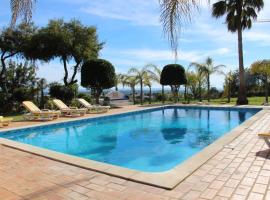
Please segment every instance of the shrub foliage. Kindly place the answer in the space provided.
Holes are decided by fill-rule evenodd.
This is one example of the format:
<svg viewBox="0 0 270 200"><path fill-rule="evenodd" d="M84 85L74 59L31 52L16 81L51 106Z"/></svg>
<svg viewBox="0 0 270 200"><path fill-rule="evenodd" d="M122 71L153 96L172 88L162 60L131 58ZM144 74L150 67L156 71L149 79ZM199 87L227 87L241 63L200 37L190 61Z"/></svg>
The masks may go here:
<svg viewBox="0 0 270 200"><path fill-rule="evenodd" d="M99 103L99 98L101 94L104 89L109 89L113 87L114 87L115 83L116 76L114 66L109 62L105 60L101 59L95 59L87 61L82 65L81 74L81 84L83 87L90 88L96 99L96 103Z"/></svg>
<svg viewBox="0 0 270 200"><path fill-rule="evenodd" d="M59 83L51 83L50 86L49 91L49 95L50 93L51 98L55 98L60 99L69 104L70 104L73 99L75 98L78 91L78 85L75 84L67 86L63 85Z"/></svg>
<svg viewBox="0 0 270 200"><path fill-rule="evenodd" d="M178 64L169 64L164 67L161 73L160 84L163 85L169 85L176 101L178 101L178 94L180 87L180 85L186 84L187 82L185 71L184 67Z"/></svg>

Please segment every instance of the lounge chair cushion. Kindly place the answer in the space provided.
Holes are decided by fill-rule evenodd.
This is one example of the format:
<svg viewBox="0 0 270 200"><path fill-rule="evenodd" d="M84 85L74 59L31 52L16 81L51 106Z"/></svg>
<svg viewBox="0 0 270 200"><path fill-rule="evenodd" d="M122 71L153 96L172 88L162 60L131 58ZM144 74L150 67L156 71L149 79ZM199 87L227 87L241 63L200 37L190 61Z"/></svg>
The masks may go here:
<svg viewBox="0 0 270 200"><path fill-rule="evenodd" d="M259 133L258 136L263 137L270 137L270 133Z"/></svg>

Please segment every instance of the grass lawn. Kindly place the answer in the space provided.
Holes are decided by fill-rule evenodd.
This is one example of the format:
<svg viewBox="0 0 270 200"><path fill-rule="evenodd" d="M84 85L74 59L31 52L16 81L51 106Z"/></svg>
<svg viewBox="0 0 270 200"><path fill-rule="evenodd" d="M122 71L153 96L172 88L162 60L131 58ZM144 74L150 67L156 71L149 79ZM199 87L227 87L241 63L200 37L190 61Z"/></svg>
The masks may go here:
<svg viewBox="0 0 270 200"><path fill-rule="evenodd" d="M23 119L23 115L18 114L16 115L5 116L5 117L9 117L13 118L13 121L22 121Z"/></svg>
<svg viewBox="0 0 270 200"><path fill-rule="evenodd" d="M264 102L265 101L265 97L248 97L249 105L262 105ZM214 104L228 104L227 101L227 99L214 99L216 100L211 100L211 103ZM231 105L235 105L236 104L237 98L231 98L231 102L229 104Z"/></svg>
<svg viewBox="0 0 270 200"><path fill-rule="evenodd" d="M225 105L223 104L232 105L236 105L237 98L231 98L231 102L229 103L227 103L227 99L225 98L221 98L223 99L212 99L210 100L210 104L219 105ZM249 101L249 105L262 105L264 103L265 99L265 97L249 97L248 100ZM196 103L199 101L195 100L197 101L192 100L192 101L189 102L192 103ZM154 104L159 104L162 102L154 102L151 104L156 105ZM165 104L168 104L173 102L166 101ZM185 99L180 99L180 102L183 102L184 100ZM203 100L204 103L207 103L207 100ZM146 105L147 105L147 101L146 103L143 104Z"/></svg>
<svg viewBox="0 0 270 200"><path fill-rule="evenodd" d="M263 105L261 104L265 101L265 97L250 97L248 98L249 102L249 105ZM224 99L214 99L210 101L210 104L219 105L229 104L227 103L227 99L223 98ZM23 116L19 114L15 115L14 113L14 115L6 116L7 117L12 117L13 119L13 121L21 121L23 120ZM230 101L229 105L235 105L236 103L237 98L231 98L231 103ZM152 102L153 107L155 104L159 104L162 102ZM199 101L192 101L189 103L196 103ZM149 104L145 103L144 102L144 106L146 106ZM173 102L164 102L167 104L171 103ZM203 100L203 102L207 102L207 100Z"/></svg>

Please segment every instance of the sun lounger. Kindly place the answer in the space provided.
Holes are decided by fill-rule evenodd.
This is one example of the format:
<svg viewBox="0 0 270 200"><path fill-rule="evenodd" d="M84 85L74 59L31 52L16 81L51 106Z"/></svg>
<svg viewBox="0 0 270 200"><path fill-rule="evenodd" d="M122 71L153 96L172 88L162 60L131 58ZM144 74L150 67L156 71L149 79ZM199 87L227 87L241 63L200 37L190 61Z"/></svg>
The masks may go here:
<svg viewBox="0 0 270 200"><path fill-rule="evenodd" d="M14 118L5 118L2 116L0 116L0 127L7 126L8 126L13 119Z"/></svg>
<svg viewBox="0 0 270 200"><path fill-rule="evenodd" d="M259 133L258 136L263 139L264 139L265 142L268 146L270 149L270 133Z"/></svg>
<svg viewBox="0 0 270 200"><path fill-rule="evenodd" d="M110 108L110 106L104 106L96 105L92 105L84 99L78 98L80 99L77 99L80 104L85 108L86 108L88 113L103 113L107 112Z"/></svg>
<svg viewBox="0 0 270 200"><path fill-rule="evenodd" d="M42 110L37 107L33 102L29 101L25 101L21 104L26 108L26 110L30 112L26 114L25 113L24 118L27 120L51 120L59 118L60 114L60 112L59 111L55 111L46 109L42 109Z"/></svg>
<svg viewBox="0 0 270 200"><path fill-rule="evenodd" d="M75 117L78 116L82 116L86 114L87 109L83 108L71 107L69 107L64 103L60 100L58 99L54 99L53 102L55 106L59 109L62 115L67 116Z"/></svg>

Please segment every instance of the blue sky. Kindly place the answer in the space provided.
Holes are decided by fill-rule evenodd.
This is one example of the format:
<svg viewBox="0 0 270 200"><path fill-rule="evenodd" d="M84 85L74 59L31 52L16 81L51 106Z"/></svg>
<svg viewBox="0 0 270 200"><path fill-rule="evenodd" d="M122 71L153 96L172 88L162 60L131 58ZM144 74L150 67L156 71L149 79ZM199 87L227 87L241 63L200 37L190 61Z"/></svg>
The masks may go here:
<svg viewBox="0 0 270 200"><path fill-rule="evenodd" d="M54 19L61 18L68 20L75 18L81 20L83 24L96 26L98 30L99 40L106 43L103 50L100 53L100 57L109 60L115 67L117 72L126 73L130 67L136 67L140 68L149 62L158 65L161 69L165 64L174 63L174 56L171 50L168 42L164 37L159 19L159 7L158 0L69 0L37 0L33 17L33 21L39 26L45 26L49 19ZM238 64L237 49L237 35L228 32L224 23L224 19L213 19L210 14L211 7L205 4L201 6L202 8L199 13L194 14L193 20L191 24L186 24L182 31L179 43L178 63L186 67L192 62L203 62L207 56L211 56L214 60L215 64L223 64L227 66L225 71L233 70L237 68ZM252 29L244 32L244 49L245 67L249 66L255 60L260 59L269 58L270 40L270 23L255 23ZM56 81L61 81L63 76L63 68L61 64L57 59L49 63L39 63L38 77L46 77L49 82ZM10 19L9 0L3 0L2 4L0 8L0 26L7 26ZM259 14L259 19L270 19L270 2L265 0L265 9ZM219 75L215 75L211 77L212 85L222 89L223 77Z"/></svg>

